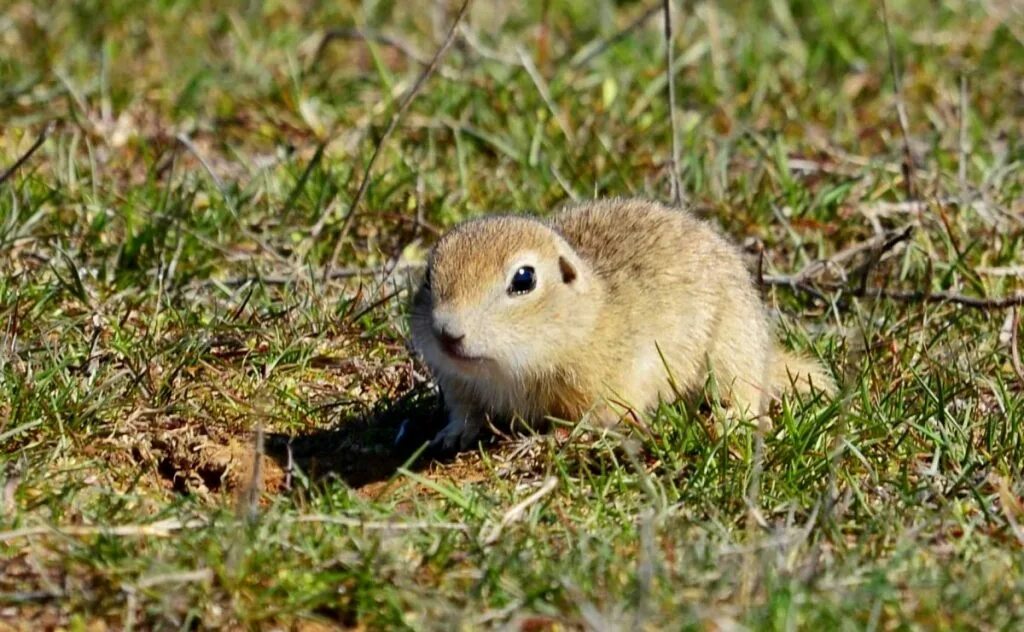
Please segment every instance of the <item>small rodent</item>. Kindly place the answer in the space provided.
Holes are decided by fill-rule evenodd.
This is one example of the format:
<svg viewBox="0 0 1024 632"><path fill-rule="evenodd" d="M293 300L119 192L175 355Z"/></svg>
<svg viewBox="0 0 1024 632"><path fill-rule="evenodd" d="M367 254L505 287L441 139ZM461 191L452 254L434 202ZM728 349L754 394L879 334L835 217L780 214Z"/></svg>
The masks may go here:
<svg viewBox="0 0 1024 632"><path fill-rule="evenodd" d="M762 415L771 396L795 384L798 390L834 391L834 382L817 362L782 350L776 345L766 311L739 250L707 223L684 211L646 200L614 198L581 203L562 210L549 219L507 215L487 217L462 223L441 237L430 254L424 280L414 297L410 322L413 344L432 372L446 400L448 422L434 443L465 448L475 439L488 416L537 422L548 416L575 421L588 414L599 423L614 423L629 411L643 411L701 388L713 374L725 404L736 414Z"/></svg>

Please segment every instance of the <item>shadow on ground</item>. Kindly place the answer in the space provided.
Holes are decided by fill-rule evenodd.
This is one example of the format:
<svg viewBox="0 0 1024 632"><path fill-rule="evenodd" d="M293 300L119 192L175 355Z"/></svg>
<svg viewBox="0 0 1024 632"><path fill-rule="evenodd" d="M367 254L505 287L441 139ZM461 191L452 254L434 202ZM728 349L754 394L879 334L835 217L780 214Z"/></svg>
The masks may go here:
<svg viewBox="0 0 1024 632"><path fill-rule="evenodd" d="M276 433L267 435L266 452L285 472L294 464L313 481L336 475L354 488L389 479L444 426L443 407L434 393L425 389L417 389L398 400L382 404L364 415L343 420L334 428L296 436ZM410 466L414 469L421 469L433 462L449 460L450 456L425 450Z"/></svg>

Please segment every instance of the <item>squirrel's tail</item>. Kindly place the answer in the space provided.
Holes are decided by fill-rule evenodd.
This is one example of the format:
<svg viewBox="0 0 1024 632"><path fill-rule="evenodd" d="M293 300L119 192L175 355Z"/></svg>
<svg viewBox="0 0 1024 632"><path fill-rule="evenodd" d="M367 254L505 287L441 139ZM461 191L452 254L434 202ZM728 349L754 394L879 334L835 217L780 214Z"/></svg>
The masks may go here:
<svg viewBox="0 0 1024 632"><path fill-rule="evenodd" d="M774 355L770 369L769 377L773 390L778 393L793 390L799 393L809 393L813 390L822 392L829 396L835 395L837 389L835 381L818 361L781 349L777 349Z"/></svg>

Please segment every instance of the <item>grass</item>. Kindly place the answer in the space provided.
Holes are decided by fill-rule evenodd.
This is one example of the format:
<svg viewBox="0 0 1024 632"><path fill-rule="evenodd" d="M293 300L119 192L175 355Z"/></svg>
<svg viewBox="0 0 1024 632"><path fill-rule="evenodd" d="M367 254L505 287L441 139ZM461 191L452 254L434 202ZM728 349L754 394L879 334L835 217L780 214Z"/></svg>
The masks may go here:
<svg viewBox="0 0 1024 632"><path fill-rule="evenodd" d="M456 8L433 3L164 0L40 4L15 0L0 10L0 169L21 158L48 122L57 122L43 144L0 189L0 623L26 629L175 628L668 629L1013 629L1024 621L1024 379L1013 369L1014 311L857 296L834 267L811 280L823 297L781 286L764 289L787 346L818 354L846 386L837 401L785 399L760 447L755 432L713 436L709 411L665 404L642 435L594 437L575 430L501 441L441 462L414 453L439 420L422 368L405 349L404 279L442 229L464 218L504 209L549 210L571 198L634 194L668 199L671 146L660 14L612 41L648 4L558 0L499 10L479 1L466 17L464 30L384 144L351 228L343 224L374 146L402 98L444 37ZM1024 232L1024 120L1018 71L1024 64L1021 12L1012 2L890 0L887 5L890 49L879 3L688 3L675 17L675 65L682 183L692 205L764 259L764 274L789 275L886 230L915 229L868 270L868 286L998 297L1019 290ZM338 37L315 55L325 29L388 35L400 44ZM856 283L868 252L842 263ZM909 170L896 111L906 106ZM347 274L322 278L334 251ZM388 280L358 271L399 264ZM408 438L393 442L404 419Z"/></svg>

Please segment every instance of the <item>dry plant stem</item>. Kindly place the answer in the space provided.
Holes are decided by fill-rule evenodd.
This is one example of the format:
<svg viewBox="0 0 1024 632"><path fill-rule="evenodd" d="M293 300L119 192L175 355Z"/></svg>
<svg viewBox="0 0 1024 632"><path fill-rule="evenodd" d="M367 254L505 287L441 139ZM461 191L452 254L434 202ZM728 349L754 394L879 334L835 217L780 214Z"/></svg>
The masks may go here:
<svg viewBox="0 0 1024 632"><path fill-rule="evenodd" d="M319 62L327 46L335 40L357 40L376 43L393 48L414 61L422 65L427 65L431 62L407 43L397 38L384 34L368 30L363 30L355 28L332 28L325 32L313 56L313 67Z"/></svg>
<svg viewBox="0 0 1024 632"><path fill-rule="evenodd" d="M225 186L210 164L191 140L185 133L180 133L175 137L186 149L196 157L211 178L222 197L227 197Z"/></svg>
<svg viewBox="0 0 1024 632"><path fill-rule="evenodd" d="M527 509L538 502L556 488L559 479L553 477L548 477L538 490L519 503L510 508L484 539L483 544L488 547L499 539L504 528L520 519Z"/></svg>
<svg viewBox="0 0 1024 632"><path fill-rule="evenodd" d="M429 63L403 98L384 132L376 144L362 175L359 187L343 220L330 261L329 269L335 268L343 244L358 212L360 203L365 195L370 179L373 167L383 146L395 129L407 109L438 66L441 59L452 45L460 23L472 0L464 0L455 17L444 41Z"/></svg>
<svg viewBox="0 0 1024 632"><path fill-rule="evenodd" d="M838 291L849 296L872 299L888 299L901 302L916 303L951 303L978 309L1003 309L1024 305L1024 292L1002 297L974 297L952 292L930 292L915 290L905 290L885 288L858 288L840 284L819 284L815 285L797 280L789 276L772 275L763 277L763 281L766 285L786 287L821 298L823 294L818 288L834 292Z"/></svg>
<svg viewBox="0 0 1024 632"><path fill-rule="evenodd" d="M204 521L193 521L181 522L177 520L167 520L158 522L146 524L112 525L107 526L99 525L72 525L27 527L4 532L0 532L0 542L5 542L17 539L48 535L83 537L102 535L109 537L131 537L140 536L167 537L180 530L197 528L206 525Z"/></svg>
<svg viewBox="0 0 1024 632"><path fill-rule="evenodd" d="M627 37L650 20L654 15L663 10L660 4L655 3L642 12L638 17L628 24L625 28L589 47L581 57L575 57L569 62L569 66L575 68L583 66L590 62L593 59L601 55L613 45Z"/></svg>
<svg viewBox="0 0 1024 632"><path fill-rule="evenodd" d="M20 167L24 165L41 146L45 141L53 127L53 122L49 122L44 127L30 148L0 175L0 185L7 181Z"/></svg>
<svg viewBox="0 0 1024 632"><path fill-rule="evenodd" d="M1012 365L1017 376L1024 387L1024 368L1021 361L1019 347L1019 329L1020 321L1019 306L1014 306L1012 314L1011 333L1010 345Z"/></svg>
<svg viewBox="0 0 1024 632"><path fill-rule="evenodd" d="M373 296L380 295L386 285L392 278L393 273L398 269L404 244L399 244L390 255L385 266L385 270L372 294ZM416 192L416 209L413 226L413 233L409 240L411 242L415 242L419 237L422 229L423 211L424 182L421 175L417 175ZM396 283L393 294L397 296L398 290Z"/></svg>
<svg viewBox="0 0 1024 632"><path fill-rule="evenodd" d="M860 280L858 288L862 293L866 290L868 280L873 269L881 259L884 254L900 243L909 239L913 231L913 225L909 225L900 231L885 233L880 236L882 242L876 246L868 247L870 254L868 261L863 265L859 275Z"/></svg>
<svg viewBox="0 0 1024 632"><path fill-rule="evenodd" d="M254 438L252 460L252 469L250 478L242 492L239 507L249 520L255 520L258 516L260 491L262 486L262 460L265 453L265 441L263 423L258 422Z"/></svg>
<svg viewBox="0 0 1024 632"><path fill-rule="evenodd" d="M746 527L748 539L747 543L750 547L744 569L741 585L741 601L748 603L752 597L758 580L758 570L757 558L755 554L756 546L752 546L759 534L759 527L764 529L768 526L760 507L761 478L764 466L764 446L765 436L770 427L770 422L766 415L761 415L756 420L754 452L750 479L747 490L746 498L747 510Z"/></svg>
<svg viewBox="0 0 1024 632"><path fill-rule="evenodd" d="M1001 507L1008 524L1013 534L1024 547L1024 530L1018 521L1017 517L1024 509L1012 490L1006 477L1000 476L996 485Z"/></svg>
<svg viewBox="0 0 1024 632"><path fill-rule="evenodd" d="M308 272L304 271L291 274L261 275L234 277L220 280L210 279L191 284L188 289L197 289L220 286L231 288L237 288L252 284L258 284L270 286L290 285L312 280ZM388 265L373 267L355 267L327 268L320 275L323 280L339 280L366 277L383 277L389 274ZM423 268L421 264L400 264L391 269L391 274L406 273Z"/></svg>
<svg viewBox="0 0 1024 632"><path fill-rule="evenodd" d="M372 531L390 531L394 532L424 530L435 530L468 532L468 528L465 524L450 522L438 522L434 523L421 521L417 522L398 522L366 520L342 516L318 514L309 514L296 517L287 521L297 523L315 523L336 525Z"/></svg>
<svg viewBox="0 0 1024 632"><path fill-rule="evenodd" d="M428 65L432 61L410 44L399 38L394 36L366 29L348 28L335 28L326 30L307 68L312 70L319 64L326 49L333 41L340 40L371 42L392 48L414 62L422 66ZM457 80L458 76L452 72L447 72L443 67L436 71L442 76L448 79Z"/></svg>
<svg viewBox="0 0 1024 632"><path fill-rule="evenodd" d="M873 288L867 287L867 278L872 268L886 252L910 237L914 226L909 225L897 231L888 232L850 247L828 259L811 263L795 275L763 275L762 270L758 269L758 279L761 285L786 287L809 294L821 300L825 300L822 290L838 292L854 297L876 299L889 299L902 302L938 303L952 303L979 309L999 309L1024 305L1024 293L1013 294L1005 297L974 297L952 292L930 292L918 290L902 290L885 287ZM830 267L848 260L858 253L875 250L862 272L856 286L845 283L811 283L813 278ZM851 276L844 271L844 278Z"/></svg>
<svg viewBox="0 0 1024 632"><path fill-rule="evenodd" d="M807 281L821 273L844 263L865 251L875 251L871 259L870 268L874 265L884 254L900 243L909 239L914 229L913 225L908 225L898 230L888 231L864 241L852 245L826 259L812 262L791 278L796 282Z"/></svg>
<svg viewBox="0 0 1024 632"><path fill-rule="evenodd" d="M902 89L902 82L897 68L891 35L886 0L881 0L881 9L889 64L894 86L894 95L896 103L897 116L902 138L902 147L904 158L902 167L906 196L910 199L915 198L915 188L912 175L914 168L914 163L910 145L909 124Z"/></svg>
<svg viewBox="0 0 1024 632"><path fill-rule="evenodd" d="M671 0L663 0L664 24L664 29L666 52L666 70L670 125L672 138L672 152L670 162L670 191L672 204L679 205L685 200L679 175L680 153L675 98L675 82L673 65L674 47L671 14Z"/></svg>
<svg viewBox="0 0 1024 632"><path fill-rule="evenodd" d="M516 52L520 63L534 84L543 101L550 111L567 142L571 145L576 141L563 112L555 102L551 95L549 87L530 57L521 47L517 47Z"/></svg>
<svg viewBox="0 0 1024 632"><path fill-rule="evenodd" d="M967 126L967 106L968 102L967 91L967 77L961 74L959 84L959 114L958 147L959 151L958 160L958 180L960 191L960 209L968 207L967 165L970 151Z"/></svg>

